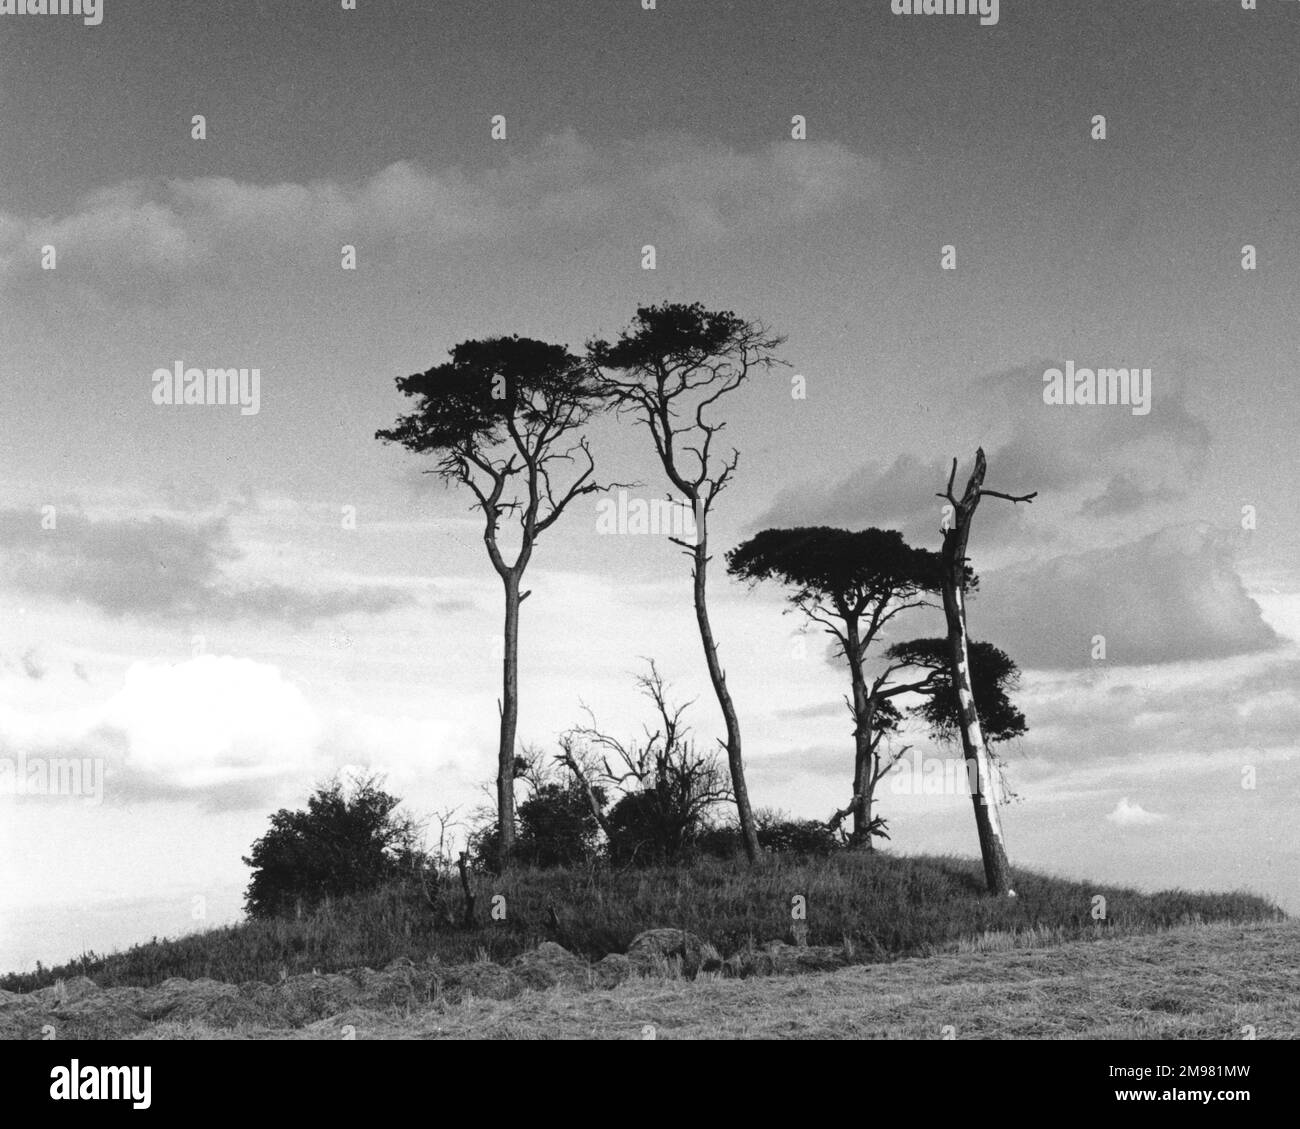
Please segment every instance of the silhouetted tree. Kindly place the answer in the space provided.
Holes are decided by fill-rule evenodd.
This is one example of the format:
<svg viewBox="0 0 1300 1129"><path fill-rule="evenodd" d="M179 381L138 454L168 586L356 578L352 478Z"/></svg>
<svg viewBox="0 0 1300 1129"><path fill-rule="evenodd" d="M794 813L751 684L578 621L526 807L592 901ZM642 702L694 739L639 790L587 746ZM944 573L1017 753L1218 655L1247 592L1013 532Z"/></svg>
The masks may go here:
<svg viewBox="0 0 1300 1129"><path fill-rule="evenodd" d="M253 844L250 855L241 860L254 871L245 896L245 909L251 918L263 919L314 906L327 897L348 895L371 889L411 871L427 861L418 847L419 825L397 811L400 800L381 789L381 778L372 775L346 786L337 778L318 787L303 810L281 809L272 816L270 830Z"/></svg>
<svg viewBox="0 0 1300 1129"><path fill-rule="evenodd" d="M758 857L760 849L745 780L739 721L718 655L707 606L708 524L714 505L736 471L739 454L720 455L713 446L725 424L711 415L721 399L741 387L755 369L768 370L778 362L773 354L784 339L768 332L760 323L743 320L731 312L708 311L700 304L669 303L639 308L632 325L613 342L594 341L589 344L589 356L602 373L604 390L621 411L631 412L650 433L657 456L673 489L695 514L695 538L672 538L692 560L694 609L710 678L724 721L728 762L744 847L751 862Z"/></svg>
<svg viewBox="0 0 1300 1129"><path fill-rule="evenodd" d="M944 530L941 554L943 562L943 602L947 627L949 673L958 703L958 726L972 784L972 795L980 847L989 891L996 895L1014 897L993 776L993 765L975 696L966 621L967 549L971 520L982 496L991 496L1014 502L1030 502L1038 494L1012 495L983 488L987 459L981 447L976 453L975 466L960 500L953 493L958 460L953 460L946 490L938 495L952 507L951 521Z"/></svg>
<svg viewBox="0 0 1300 1129"><path fill-rule="evenodd" d="M972 692L985 738L990 744L1004 742L1027 732L1026 718L1012 701L1009 693L1019 687L1019 667L1004 651L987 642L968 640ZM911 711L928 726L935 738L946 743L960 741L960 701L952 683L948 652L949 644L945 637L916 639L893 645L886 652L891 660L933 670L933 679L922 702Z"/></svg>
<svg viewBox="0 0 1300 1129"><path fill-rule="evenodd" d="M885 736L897 730L901 715L892 699L904 693L926 689L934 674L916 682L892 683L890 678L907 663L891 663L877 677L869 678L865 671L866 654L883 629L902 611L933 605L941 584L941 562L938 553L909 546L898 531L871 528L857 532L825 527L764 530L727 554L728 569L732 576L752 582L775 580L787 587L790 605L831 635L850 672L851 696L845 699L854 725L855 754L850 804L834 814L828 824L834 829L850 813L854 819L851 844L871 850L873 836L886 837L884 820L872 814L876 786L907 750L887 750Z"/></svg>
<svg viewBox="0 0 1300 1129"><path fill-rule="evenodd" d="M503 865L508 859L515 840L514 768L518 713L518 642L520 607L529 594L520 584L538 538L555 523L574 498L604 489L593 480L594 464L586 437L575 435L604 403L593 367L560 346L514 336L462 342L450 351L451 361L396 381L399 392L416 400L415 410L399 418L394 428L378 431L376 438L439 457L435 472L446 482L462 484L472 491L484 516L484 540L489 558L504 586L503 685L500 713L497 786L498 847ZM508 561L500 541L504 517L514 514L517 545L513 561ZM567 486L552 477L567 466Z"/></svg>

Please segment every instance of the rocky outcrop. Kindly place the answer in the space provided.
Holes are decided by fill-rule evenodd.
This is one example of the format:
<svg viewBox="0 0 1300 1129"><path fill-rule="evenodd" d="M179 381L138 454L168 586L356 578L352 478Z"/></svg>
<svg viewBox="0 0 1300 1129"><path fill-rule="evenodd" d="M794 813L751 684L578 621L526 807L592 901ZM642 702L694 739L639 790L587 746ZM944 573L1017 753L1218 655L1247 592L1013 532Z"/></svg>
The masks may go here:
<svg viewBox="0 0 1300 1129"><path fill-rule="evenodd" d="M516 976L529 988L544 989L557 986L589 987L592 980L592 971L587 961L571 953L556 943L547 941L515 958L510 967Z"/></svg>
<svg viewBox="0 0 1300 1129"><path fill-rule="evenodd" d="M763 947L739 952L728 958L723 964L723 974L732 977L745 977L759 975L775 975L827 971L847 966L851 962L842 947L824 946L792 945L773 940Z"/></svg>
<svg viewBox="0 0 1300 1129"><path fill-rule="evenodd" d="M288 976L273 984L253 980L238 985L212 980L171 978L153 986L102 988L86 977L76 977L30 993L0 992L0 1039L121 1038L143 1033L159 1023L229 1029L244 1025L331 1030L350 1024L362 1028L365 1017L456 1004L468 998L508 1000L526 990L614 988L635 976L693 976L713 971L732 977L823 971L849 963L842 948L791 945L778 941L721 960L715 948L693 932L662 927L637 934L625 954L610 954L594 965L553 942L545 942L504 966L488 961L446 966L432 958L420 964L402 957L379 971L363 968L342 972Z"/></svg>
<svg viewBox="0 0 1300 1129"><path fill-rule="evenodd" d="M722 962L715 949L696 934L682 929L659 928L645 931L637 935L628 947L627 956L637 971L654 972L669 969L679 960L682 975L693 977L702 971L714 971L722 969Z"/></svg>
<svg viewBox="0 0 1300 1129"><path fill-rule="evenodd" d="M615 987L629 979L635 974L636 970L630 958L624 954L609 954L592 967L593 986L600 989L607 989Z"/></svg>
<svg viewBox="0 0 1300 1129"><path fill-rule="evenodd" d="M513 999L525 989L524 981L512 970L489 961L481 961L475 963L448 967L442 978L440 998L449 1003L458 1003L469 997L497 1000Z"/></svg>
<svg viewBox="0 0 1300 1129"><path fill-rule="evenodd" d="M503 999L501 981L507 978L506 994L517 994L523 987L497 965L469 965L443 970L435 961L420 965L403 959L378 972L365 968L341 973L290 976L275 984L253 981L237 985L213 980L172 978L150 988L128 987L101 988L84 976L30 993L5 993L0 1000L0 1038L126 1038L160 1022L183 1024L194 1021L215 1028L232 1028L246 1023L298 1028L355 1008L387 1009L427 1006L442 997L447 986L453 998L472 993ZM474 969L494 969L486 976Z"/></svg>

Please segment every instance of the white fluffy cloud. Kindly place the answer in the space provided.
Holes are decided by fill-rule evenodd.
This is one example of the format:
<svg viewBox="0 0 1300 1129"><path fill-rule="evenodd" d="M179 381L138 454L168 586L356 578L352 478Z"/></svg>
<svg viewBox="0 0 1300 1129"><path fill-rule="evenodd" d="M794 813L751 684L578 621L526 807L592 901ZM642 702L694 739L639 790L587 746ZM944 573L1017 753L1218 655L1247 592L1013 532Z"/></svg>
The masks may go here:
<svg viewBox="0 0 1300 1129"><path fill-rule="evenodd" d="M179 664L135 663L127 672L124 686L106 705L101 726L123 734L128 771L168 787L189 789L293 772L309 764L320 735L320 721L298 687L284 679L278 668L247 659L206 655Z"/></svg>
<svg viewBox="0 0 1300 1129"><path fill-rule="evenodd" d="M64 662L52 664L48 676L35 681L14 662L0 663L0 758L12 767L55 758L92 758L102 763L103 802L113 806L155 801L195 803L212 810L250 810L300 802L315 784L345 767L384 774L390 788L421 810L468 802L477 794L477 780L491 768L476 742L476 728L466 720L451 722L414 714L364 711L329 698L328 692L287 676L279 666L246 658L210 654L179 662L141 661L127 666L115 691L103 698Z"/></svg>
<svg viewBox="0 0 1300 1129"><path fill-rule="evenodd" d="M1143 808L1140 803L1132 802L1126 797L1119 800L1114 810L1106 816L1107 820L1120 826L1145 826L1164 821L1166 815L1150 812Z"/></svg>
<svg viewBox="0 0 1300 1129"><path fill-rule="evenodd" d="M139 662L128 667L121 688L103 703L53 711L8 709L0 712L0 753L7 757L91 757L106 761L108 776L104 798L109 802L192 798L218 806L254 805L269 796L281 783L310 773L317 765L323 723L297 686L285 679L277 667L240 658L205 655L179 663Z"/></svg>

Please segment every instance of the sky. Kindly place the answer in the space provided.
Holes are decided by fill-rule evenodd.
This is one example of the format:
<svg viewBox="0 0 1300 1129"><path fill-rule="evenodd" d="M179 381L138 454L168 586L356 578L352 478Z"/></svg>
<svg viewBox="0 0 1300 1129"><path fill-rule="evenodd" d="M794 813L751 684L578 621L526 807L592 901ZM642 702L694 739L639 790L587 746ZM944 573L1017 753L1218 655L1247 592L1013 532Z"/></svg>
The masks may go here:
<svg viewBox="0 0 1300 1129"><path fill-rule="evenodd" d="M845 677L819 634L802 635L779 590L727 579L721 553L766 526L895 527L914 544L937 549L949 461L987 450L991 488L1039 494L1030 506L982 502L969 546L980 579L969 628L1018 660L1028 733L1001 749L1018 799L1003 812L1011 863L1116 887L1254 890L1300 912L1300 532L1297 365L1300 4L1003 0L994 25L969 16L894 15L889 0L773 2L513 0L460 5L372 0L227 0L219 6L104 0L102 17L0 15L0 776L73 757L88 775L59 794L0 795L0 970L237 920L249 873L240 860L280 806L301 806L315 783L347 767L377 768L413 811L471 817L495 771L501 594L466 494L441 486L420 458L373 438L408 408L393 381L441 362L457 341L513 332L570 346L619 333L643 303L692 300L758 320L784 337L781 369L755 376L725 407L740 469L713 517L710 598L756 806L822 819L848 801L853 763ZM544 535L528 569L521 641L520 740L545 749L589 707L607 728L634 736L648 720L632 679L653 656L703 742L723 733L695 634L688 563L664 536L601 533L590 497ZM895 851L977 853L968 796L903 793L945 749L910 733L920 764L880 796ZM666 489L647 436L628 419L600 418L590 430L599 475L646 501ZM154 372L177 365L259 370L258 408L154 403ZM1044 373L1065 367L1150 369L1150 408L1044 402ZM940 621L919 612L900 630L935 634Z"/></svg>

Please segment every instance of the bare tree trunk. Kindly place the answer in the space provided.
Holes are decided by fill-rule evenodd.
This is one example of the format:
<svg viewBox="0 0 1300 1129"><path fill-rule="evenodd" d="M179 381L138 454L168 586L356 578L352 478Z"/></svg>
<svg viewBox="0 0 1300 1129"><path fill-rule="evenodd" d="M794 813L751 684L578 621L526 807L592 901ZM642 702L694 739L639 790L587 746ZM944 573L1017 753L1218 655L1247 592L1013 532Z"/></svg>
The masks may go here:
<svg viewBox="0 0 1300 1129"><path fill-rule="evenodd" d="M519 576L512 571L502 577L505 591L505 613L503 643L503 686L500 707L500 726L497 787L498 811L498 864L503 867L507 865L515 847L515 808L514 799L515 753L518 715L518 638L520 605Z"/></svg>
<svg viewBox="0 0 1300 1129"><path fill-rule="evenodd" d="M989 893L1014 897L999 811L993 767L974 701L965 624L964 603L960 586L951 590L945 585L944 603L948 624L950 669L959 704L962 744L970 781L979 843Z"/></svg>
<svg viewBox="0 0 1300 1129"><path fill-rule="evenodd" d="M847 633L852 686L855 746L855 762L851 808L854 823L850 839L851 847L867 850L874 849L870 832L874 769L872 754L871 733L874 709L868 694L861 661L859 632L856 622L849 622Z"/></svg>
<svg viewBox="0 0 1300 1129"><path fill-rule="evenodd" d="M719 660L707 608L706 597L707 539L702 518L697 518L697 539L694 549L694 605L709 674L723 716L727 734L726 747L734 797L738 814L742 841L747 858L752 864L761 854L755 822L747 791L741 749L741 737L737 715Z"/></svg>
<svg viewBox="0 0 1300 1129"><path fill-rule="evenodd" d="M469 857L468 852L462 851L459 856L458 867L465 900L463 915L463 921L466 928L474 928L475 896L469 879Z"/></svg>
<svg viewBox="0 0 1300 1129"><path fill-rule="evenodd" d="M853 809L854 825L849 844L854 848L866 851L874 851L874 837L871 832L874 801L874 771L873 760L869 745L864 749L859 747L856 756Z"/></svg>
<svg viewBox="0 0 1300 1129"><path fill-rule="evenodd" d="M959 726L972 794L979 843L989 892L996 895L1014 897L999 811L997 788L992 761L982 729L974 697L967 636L965 602L967 544L971 519L980 499L986 465L984 453L979 449L974 470L960 502L954 500L953 525L944 532L942 551L943 573L943 602L948 632L950 673L959 708Z"/></svg>

